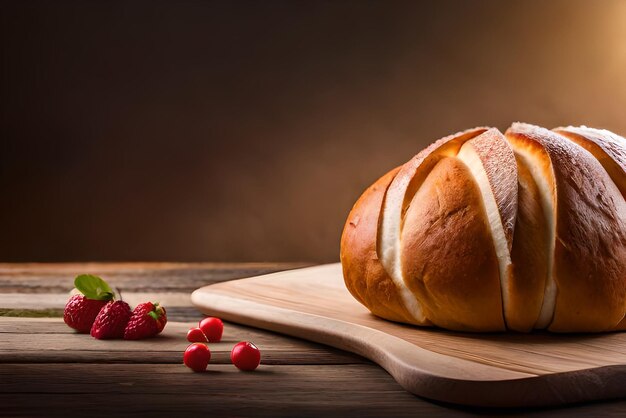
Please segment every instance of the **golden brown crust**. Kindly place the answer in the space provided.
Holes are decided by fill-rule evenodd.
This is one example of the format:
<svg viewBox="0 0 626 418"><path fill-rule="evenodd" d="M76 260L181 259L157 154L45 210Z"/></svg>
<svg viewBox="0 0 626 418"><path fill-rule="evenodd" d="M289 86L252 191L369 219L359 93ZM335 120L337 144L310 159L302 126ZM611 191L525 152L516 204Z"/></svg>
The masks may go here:
<svg viewBox="0 0 626 418"><path fill-rule="evenodd" d="M401 297L407 309L417 324L425 325L429 324L428 318L425 317L419 301L412 296L401 276L399 244L405 212L411 199L425 178L439 160L447 155L455 155L466 141L484 132L486 128L479 127L442 138L419 153L409 161L403 165L387 190L379 222L379 237L377 247L381 262L384 268L401 292Z"/></svg>
<svg viewBox="0 0 626 418"><path fill-rule="evenodd" d="M568 138L584 148L592 154L600 163L620 190L622 196L626 198L626 140L623 138L609 131L582 127L568 127L564 128L556 128L554 131Z"/></svg>
<svg viewBox="0 0 626 418"><path fill-rule="evenodd" d="M467 167L456 158L444 158L433 169L416 194L406 214L402 240L402 263L405 282L423 305L427 316L434 324L448 329L470 331L504 331L498 265L480 192Z"/></svg>
<svg viewBox="0 0 626 418"><path fill-rule="evenodd" d="M402 202L402 213L404 213L412 198L430 171L442 157L456 155L463 144L467 141L485 132L489 128L481 127L471 129L447 136L438 140L420 152L413 158L401 167L401 169L393 183L394 189L401 191L403 197Z"/></svg>
<svg viewBox="0 0 626 418"><path fill-rule="evenodd" d="M626 317L624 317L617 325L613 330L616 331L626 331Z"/></svg>
<svg viewBox="0 0 626 418"><path fill-rule="evenodd" d="M513 135L510 128L506 133L507 138L515 150L516 158L523 162L537 187L535 190L536 202L541 209L542 215L546 223L545 234L538 233L534 235L535 241L543 237L544 242L535 244L541 246L545 251L546 272L544 289L541 298L540 313L533 327L537 329L544 329L548 327L553 317L557 291L555 282L553 278L555 224L556 212L556 188L551 160L545 149L537 142L522 135ZM517 264L518 270L524 267Z"/></svg>
<svg viewBox="0 0 626 418"><path fill-rule="evenodd" d="M355 298L377 315L395 321L469 331L498 331L508 329L525 332L545 327L554 332L593 332L626 329L626 140L608 132L581 128L557 128L558 133L531 125L515 124L505 133L515 155L496 129L477 128L441 139L401 166L383 176L362 194L348 217L341 240L341 257L346 285Z"/></svg>
<svg viewBox="0 0 626 418"><path fill-rule="evenodd" d="M365 191L354 205L347 219L342 236L340 257L343 269L345 284L352 295L376 315L394 321L414 323L413 318L405 309L395 285L383 268L377 256L376 247L378 228L378 219L384 195L388 186L399 170L399 167L384 175Z"/></svg>
<svg viewBox="0 0 626 418"><path fill-rule="evenodd" d="M516 331L525 332L531 331L540 314L548 272L548 224L541 207L538 187L532 177L528 168L518 155L516 159L518 166L518 209L515 228L515 233L511 255L512 261L512 269L510 277L509 309L506 320L508 328Z"/></svg>
<svg viewBox="0 0 626 418"><path fill-rule="evenodd" d="M512 135L523 136L541 145L550 156L555 177L557 197L556 218L556 234L553 277L557 285L557 298L553 319L548 330L559 332L590 331L604 331L614 328L624 315L624 301L626 297L626 281L623 276L626 263L626 206L617 189L597 160L582 148L547 129L525 124L514 124L507 133Z"/></svg>

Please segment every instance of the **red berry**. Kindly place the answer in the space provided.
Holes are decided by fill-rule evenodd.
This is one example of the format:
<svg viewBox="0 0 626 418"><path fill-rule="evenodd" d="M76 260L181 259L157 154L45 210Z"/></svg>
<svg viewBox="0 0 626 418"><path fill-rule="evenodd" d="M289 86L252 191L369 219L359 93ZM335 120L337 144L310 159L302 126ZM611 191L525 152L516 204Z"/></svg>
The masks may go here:
<svg viewBox="0 0 626 418"><path fill-rule="evenodd" d="M100 311L93 324L91 330L91 336L100 339L122 338L127 324L131 316L131 310L129 305L123 301L111 301L104 306Z"/></svg>
<svg viewBox="0 0 626 418"><path fill-rule="evenodd" d="M199 327L205 335L208 341L213 343L221 341L222 336L224 327L221 319L214 317L207 317L200 321Z"/></svg>
<svg viewBox="0 0 626 418"><path fill-rule="evenodd" d="M145 338L155 336L161 332L167 322L166 310L157 303L146 302L138 305L134 310L124 332L123 337L128 340Z"/></svg>
<svg viewBox="0 0 626 418"><path fill-rule="evenodd" d="M260 363L260 351L253 343L244 341L236 344L231 351L231 362L239 369L245 371L251 371L256 369Z"/></svg>
<svg viewBox="0 0 626 418"><path fill-rule="evenodd" d="M204 344L198 343L194 343L189 345L185 351L183 359L185 365L191 369L196 372L200 372L206 370L206 369L211 357L210 349Z"/></svg>
<svg viewBox="0 0 626 418"><path fill-rule="evenodd" d="M95 319L102 308L107 302L107 300L101 300L89 299L80 293L71 297L67 303L64 310L64 322L70 327L82 333L88 333L91 329Z"/></svg>
<svg viewBox="0 0 626 418"><path fill-rule="evenodd" d="M190 342L208 342L207 338L200 328L193 328L188 331L187 336L187 340Z"/></svg>

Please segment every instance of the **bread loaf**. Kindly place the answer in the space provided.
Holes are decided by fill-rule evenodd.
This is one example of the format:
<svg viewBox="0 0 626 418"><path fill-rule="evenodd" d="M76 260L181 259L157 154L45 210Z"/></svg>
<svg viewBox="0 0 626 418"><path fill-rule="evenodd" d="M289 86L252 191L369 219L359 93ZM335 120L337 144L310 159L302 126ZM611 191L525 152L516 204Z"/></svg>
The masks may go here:
<svg viewBox="0 0 626 418"><path fill-rule="evenodd" d="M384 175L365 191L350 211L341 239L341 259L346 286L352 295L374 314L390 320L424 326L436 326L452 330L484 332L511 330L523 332L540 329L558 332L597 332L626 329L626 139L608 131L582 127L569 127L550 130L516 122L503 134L495 128L476 128L439 139L407 162Z"/></svg>

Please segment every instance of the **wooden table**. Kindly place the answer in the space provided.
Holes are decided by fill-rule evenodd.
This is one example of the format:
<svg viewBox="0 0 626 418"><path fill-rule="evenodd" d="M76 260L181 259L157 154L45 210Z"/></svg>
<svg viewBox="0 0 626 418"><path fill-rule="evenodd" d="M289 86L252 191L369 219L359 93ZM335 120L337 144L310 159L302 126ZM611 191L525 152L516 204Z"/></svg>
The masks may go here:
<svg viewBox="0 0 626 418"><path fill-rule="evenodd" d="M185 331L203 317L190 305L189 294L201 285L303 266L281 263L232 264L132 263L84 263L80 264L0 264L0 416L36 416L148 414L152 416L285 416L395 416L459 417L480 414L499 416L531 415L545 417L626 416L626 399L550 409L502 410L466 408L430 402L407 393L380 367L358 356L309 342L226 322L223 342L210 345L213 356L207 373L193 373L182 365L182 353L187 345ZM111 285L122 289L124 298L132 305L146 300L159 301L167 307L169 321L163 335L155 339L132 342L124 341L98 341L86 335L75 334L63 322L61 316L74 276L81 273L101 274ZM242 340L254 341L262 350L262 365L256 372L239 372L229 361L229 353L234 343Z"/></svg>

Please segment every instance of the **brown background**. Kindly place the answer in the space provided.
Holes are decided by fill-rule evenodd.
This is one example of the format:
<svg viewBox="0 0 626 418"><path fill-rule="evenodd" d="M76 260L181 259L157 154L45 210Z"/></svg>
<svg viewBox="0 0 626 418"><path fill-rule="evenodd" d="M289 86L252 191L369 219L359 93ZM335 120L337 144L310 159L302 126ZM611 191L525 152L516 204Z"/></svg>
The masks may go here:
<svg viewBox="0 0 626 418"><path fill-rule="evenodd" d="M520 120L544 125L583 124L608 128L626 135L626 1L452 1L414 2L331 1L169 2L146 0L115 3L6 1L1 3L0 261L109 260L266 260L333 261L338 258L338 240L347 212L362 190L385 171L408 159L428 143L448 133L478 125L490 125L505 129L511 121Z"/></svg>

